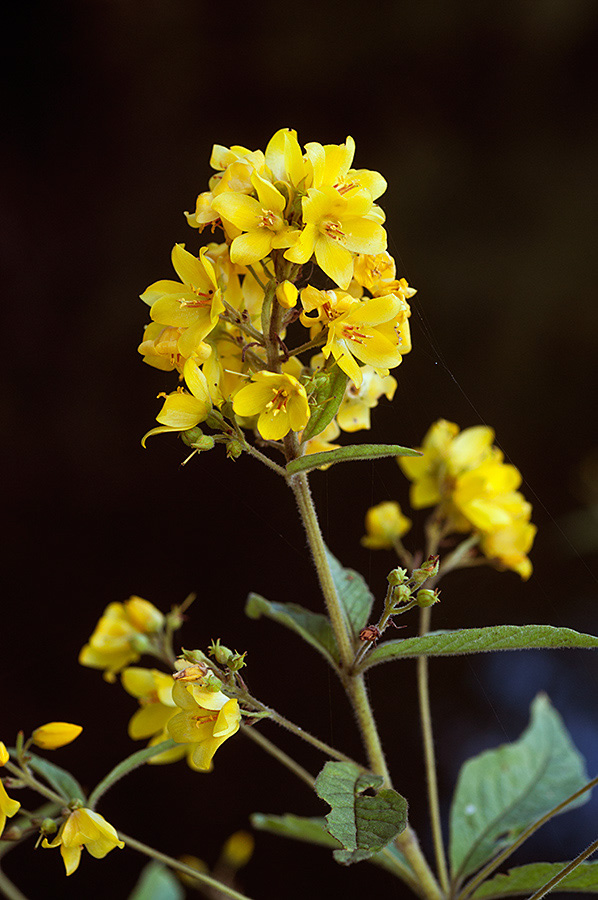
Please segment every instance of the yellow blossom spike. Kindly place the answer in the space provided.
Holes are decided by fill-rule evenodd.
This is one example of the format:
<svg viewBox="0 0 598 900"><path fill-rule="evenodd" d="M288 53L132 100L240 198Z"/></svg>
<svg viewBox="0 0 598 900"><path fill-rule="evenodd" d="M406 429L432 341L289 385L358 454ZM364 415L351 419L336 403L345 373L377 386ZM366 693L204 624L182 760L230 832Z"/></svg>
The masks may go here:
<svg viewBox="0 0 598 900"><path fill-rule="evenodd" d="M82 726L64 722L51 722L35 729L32 734L32 740L35 745L43 749L57 749L70 743L76 739L82 731Z"/></svg>

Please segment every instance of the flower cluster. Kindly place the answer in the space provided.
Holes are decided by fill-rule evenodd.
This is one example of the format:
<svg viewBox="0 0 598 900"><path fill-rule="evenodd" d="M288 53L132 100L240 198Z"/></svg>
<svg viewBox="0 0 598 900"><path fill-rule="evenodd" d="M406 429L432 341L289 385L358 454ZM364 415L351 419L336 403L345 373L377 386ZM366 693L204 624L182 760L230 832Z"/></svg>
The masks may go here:
<svg viewBox="0 0 598 900"><path fill-rule="evenodd" d="M105 679L113 683L117 672L129 664L138 661L142 653L150 650L152 636L157 635L163 627L165 620L163 614L152 604L140 597L133 596L123 603L112 602L106 608L87 644L82 649L79 656L79 661L82 665L105 670Z"/></svg>
<svg viewBox="0 0 598 900"><path fill-rule="evenodd" d="M411 481L410 502L414 509L435 506L447 532L476 533L480 536L479 546L485 556L499 567L515 571L525 580L531 575L532 565L527 555L532 545L536 529L530 521L531 505L518 490L522 479L517 467L504 462L502 451L493 445L494 431L486 426L475 426L461 431L456 424L440 419L431 426L422 443L422 456L398 459L399 466Z"/></svg>
<svg viewBox="0 0 598 900"><path fill-rule="evenodd" d="M150 285L140 297L150 308L150 321L138 350L147 364L165 371L176 370L184 385L166 396L155 427L143 437L166 432L187 432L189 444L196 450L210 449L215 441L225 443L230 456L237 455L243 428L252 428L262 440L275 442L306 429L318 400L313 377L330 381L339 368L345 376L326 399L339 414L305 437L304 453L323 448L310 442L319 436L325 445L341 433L370 427L369 413L382 395L392 398L397 382L388 374L411 349L408 300L416 293L403 278L397 279L394 259L387 253L383 211L376 202L387 186L379 172L353 168L355 145L351 137L339 145L306 144L303 152L293 129L281 129L272 137L264 151L214 145L211 164L215 171L207 190L198 196L195 211L185 215L191 227L221 232L223 241L202 247L197 256L178 243L172 251L172 264L179 280L160 280ZM198 426L204 422L217 433L207 442ZM314 264L320 268L320 285L307 282L318 276ZM291 328L298 341L290 347Z"/></svg>

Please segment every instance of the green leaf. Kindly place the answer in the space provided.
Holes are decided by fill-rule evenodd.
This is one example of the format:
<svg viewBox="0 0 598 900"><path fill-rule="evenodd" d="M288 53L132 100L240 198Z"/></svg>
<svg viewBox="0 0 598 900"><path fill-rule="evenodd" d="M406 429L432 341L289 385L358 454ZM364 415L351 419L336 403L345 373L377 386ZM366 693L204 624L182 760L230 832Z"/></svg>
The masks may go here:
<svg viewBox="0 0 598 900"><path fill-rule="evenodd" d="M568 863L535 863L512 869L507 874L500 874L485 882L472 895L471 900L491 900L495 898L510 897L524 894L528 895L540 889L561 871ZM581 864L558 884L557 891L598 893L598 862Z"/></svg>
<svg viewBox="0 0 598 900"><path fill-rule="evenodd" d="M339 656L338 651L330 623L326 616L312 612L297 604L291 603L283 604L270 601L255 593L250 593L247 599L245 611L250 618L257 619L263 616L273 620L295 632L322 654L327 661L333 666L338 662Z"/></svg>
<svg viewBox="0 0 598 900"><path fill-rule="evenodd" d="M153 860L144 867L137 883L129 896L128 900L184 900L185 892L177 877L166 867L157 861Z"/></svg>
<svg viewBox="0 0 598 900"><path fill-rule="evenodd" d="M86 795L78 781L66 770L47 760L34 754L27 753L28 765L33 771L42 776L49 785L68 801L78 799L85 801Z"/></svg>
<svg viewBox="0 0 598 900"><path fill-rule="evenodd" d="M333 450L304 455L287 463L286 469L289 474L294 474L298 472L312 470L324 465L329 466L339 462L377 459L389 456L422 456L421 452L413 449L391 444L361 444L344 446Z"/></svg>
<svg viewBox="0 0 598 900"><path fill-rule="evenodd" d="M432 632L422 637L417 637L387 641L374 648L368 655L361 670L396 659L420 656L446 656L503 650L553 648L598 648L598 637L591 635L579 633L571 629L544 625L517 626L513 625L499 625L490 627Z"/></svg>
<svg viewBox="0 0 598 900"><path fill-rule="evenodd" d="M518 741L485 752L465 763L460 772L450 815L450 858L453 877L460 880L475 871L511 842L527 827L586 784L588 780L583 759L572 743L559 715L552 707L546 695L540 694L534 700L531 709L531 722ZM580 805L589 799L589 792L571 803L566 809Z"/></svg>
<svg viewBox="0 0 598 900"><path fill-rule="evenodd" d="M254 828L281 836L339 850L342 846L338 840L330 835L326 829L326 819L317 817L302 817L291 814L287 814L280 816L269 814L256 813L251 816L251 822ZM393 845L384 852L371 856L369 862L396 874L397 870L403 869L409 871L409 865L401 852ZM388 853L392 853L392 858L388 859Z"/></svg>
<svg viewBox="0 0 598 900"><path fill-rule="evenodd" d="M255 813L251 816L251 825L258 830L266 831L280 836L335 849L342 847L342 844L327 832L325 819L320 817L303 817L290 814L285 814L281 816L271 814Z"/></svg>
<svg viewBox="0 0 598 900"><path fill-rule="evenodd" d="M302 443L321 433L334 418L343 399L348 376L335 363L328 373L330 377L326 380L321 388L316 392L308 423L302 434Z"/></svg>
<svg viewBox="0 0 598 900"><path fill-rule="evenodd" d="M383 782L382 777L361 770L357 765L347 762L327 762L319 774L315 785L316 793L331 806L331 812L326 816L327 831L342 844L344 849L334 851L336 861L346 864L366 859L381 850L406 828L407 820L407 801L392 789L379 789Z"/></svg>
<svg viewBox="0 0 598 900"><path fill-rule="evenodd" d="M147 762L153 757L165 751L177 746L177 742L170 739L162 742L155 745L136 752L132 754L114 767L96 787L92 792L89 798L88 805L91 809L94 809L101 796L119 780L134 770Z"/></svg>
<svg viewBox="0 0 598 900"><path fill-rule="evenodd" d="M353 631L353 637L356 641L360 632L368 623L374 599L363 577L357 572L351 569L344 568L327 547L326 549L327 559L339 598L345 610Z"/></svg>

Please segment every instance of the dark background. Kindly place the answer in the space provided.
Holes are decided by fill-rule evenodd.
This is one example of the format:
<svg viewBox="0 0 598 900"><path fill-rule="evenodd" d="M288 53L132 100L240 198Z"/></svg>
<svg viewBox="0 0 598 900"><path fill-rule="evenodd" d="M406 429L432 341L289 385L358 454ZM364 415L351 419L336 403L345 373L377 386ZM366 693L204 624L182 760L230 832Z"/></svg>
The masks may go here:
<svg viewBox="0 0 598 900"><path fill-rule="evenodd" d="M173 437L155 438L143 452L138 439L154 422L160 391L173 389L173 376L145 367L136 352L147 314L137 295L153 280L171 277L169 253L175 240L197 250L197 237L181 216L207 184L212 143L262 148L282 125L297 128L300 141L342 142L349 133L357 140L356 166L380 170L390 183L382 202L398 271L418 288L412 320L414 350L399 370L396 400L378 408L372 438L414 445L441 415L464 426L491 423L506 457L522 470L538 530L530 582L481 568L446 580L436 628L538 621L596 633L598 457L595 392L597 175L596 75L598 8L593 0L542 0L538 3L428 2L249 4L242 8L182 0L24 4L4 49L9 90L3 106L4 199L1 207L5 280L3 420L9 429L4 477L7 531L2 636L2 740L52 719L80 722L85 731L75 744L51 756L90 787L135 746L125 734L134 699L77 664L77 655L107 603L138 593L165 610L194 590L199 596L180 641L187 647L204 647L213 637L248 653L248 681L256 695L351 754L361 753L346 701L318 656L272 623L247 621L242 612L247 591L320 608L300 525L284 485L246 457L232 464L218 450L180 469L186 448ZM591 776L598 770L597 665L591 653L582 651L467 657L430 665L444 813L462 760L480 750L519 737L536 691L546 689L585 755ZM256 810L317 815L325 810L294 778L240 735L219 751L213 775L201 776L180 765L143 769L112 790L99 810L117 827L172 854L192 852L213 864L224 840ZM333 468L312 478L326 539L342 561L362 571L380 598L392 558L359 547L366 507L387 498L406 501L407 485L393 461ZM325 851L258 834L255 856L243 875L244 888L252 897L326 897L331 884L347 899L371 890L407 896L387 875L364 865L342 870ZM412 802L412 821L429 849L413 663L376 669L369 683L397 786ZM31 844L12 853L3 866L30 898L128 896L144 860L129 850L99 862L84 854L79 871L65 882L58 852L32 851ZM524 858L569 859L595 837L596 802L543 829ZM323 758L266 724L263 730L315 772Z"/></svg>

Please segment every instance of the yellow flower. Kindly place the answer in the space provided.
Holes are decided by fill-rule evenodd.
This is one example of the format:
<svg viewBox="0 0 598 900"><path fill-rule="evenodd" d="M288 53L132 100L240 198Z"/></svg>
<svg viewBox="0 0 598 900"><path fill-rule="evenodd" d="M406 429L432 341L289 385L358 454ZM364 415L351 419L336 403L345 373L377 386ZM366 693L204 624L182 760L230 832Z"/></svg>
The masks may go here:
<svg viewBox="0 0 598 900"><path fill-rule="evenodd" d="M188 359L184 366L183 373L186 384L191 393L186 392L180 389L165 396L165 401L161 410L155 419L161 424L147 432L143 437L141 442L144 447L148 437L162 433L184 431L191 429L206 419L212 408L212 402L206 377L193 359Z"/></svg>
<svg viewBox="0 0 598 900"><path fill-rule="evenodd" d="M351 432L364 429L370 429L371 424L370 415L370 410L376 407L381 396L385 395L388 400L392 400L397 386L396 378L388 375L383 378L378 375L371 366L361 367L362 383L359 389L351 380L348 384L336 417L338 424L344 431Z"/></svg>
<svg viewBox="0 0 598 900"><path fill-rule="evenodd" d="M182 711L169 720L168 730L172 738L179 743L192 743L194 748L189 760L190 764L199 771L209 771L212 767L212 759L216 751L223 742L237 732L240 726L241 716L237 699L230 699L220 691L211 691L202 686L200 682L186 683L176 681L173 690L173 700Z"/></svg>
<svg viewBox="0 0 598 900"><path fill-rule="evenodd" d="M480 546L486 557L496 561L497 565L514 571L524 580L528 579L532 573L532 565L527 555L532 545L537 529L532 523L524 520L516 520L502 528L497 529L482 537Z"/></svg>
<svg viewBox="0 0 598 900"><path fill-rule="evenodd" d="M118 838L116 830L99 814L94 811L84 808L80 808L73 811L63 823L54 839L50 843L45 837L42 843L42 847L47 848L59 847L65 866L67 876L73 873L79 865L82 850L85 845L90 854L96 858L104 858L114 847L124 848L124 842Z"/></svg>
<svg viewBox="0 0 598 900"><path fill-rule="evenodd" d="M163 325L185 329L178 342L178 350L185 358L189 358L218 322L220 313L225 312L213 264L207 255L207 247L201 248L199 258L186 251L182 245L176 244L172 251L172 263L181 282L162 280L150 285L140 297L150 306L150 315L153 321Z"/></svg>
<svg viewBox="0 0 598 900"><path fill-rule="evenodd" d="M402 537L411 527L411 520L403 514L398 503L387 501L370 508L366 514L365 525L367 534L361 540L362 545L370 549L392 549L396 540Z"/></svg>
<svg viewBox="0 0 598 900"><path fill-rule="evenodd" d="M290 228L283 217L287 200L270 182L256 173L252 174L252 183L258 195L257 199L245 194L228 191L222 193L212 201L213 208L223 217L230 221L244 233L234 238L230 248L230 259L234 264L250 265L268 256L272 249L287 248L293 243L298 232Z"/></svg>
<svg viewBox="0 0 598 900"><path fill-rule="evenodd" d="M51 722L35 729L32 734L32 740L35 745L43 749L56 749L66 745L76 739L82 731L82 726L63 722Z"/></svg>
<svg viewBox="0 0 598 900"><path fill-rule="evenodd" d="M371 196L367 191L359 191L346 197L341 196L332 186L320 189L310 189L307 196L302 201L304 227L295 244L283 256L294 263L305 264L315 252L316 260L321 269L344 290L348 288L353 276L353 261L355 253L377 254L386 248L386 233L380 224L368 217L373 207Z"/></svg>
<svg viewBox="0 0 598 900"><path fill-rule="evenodd" d="M189 348L187 338L183 339L187 329L163 325L157 322L152 322L145 328L142 342L138 347L138 351L142 356L145 363L155 368L165 371L171 371L175 369L182 373L185 360L189 358L189 353L196 362L202 362L210 356L211 348L207 343L200 341L193 348ZM188 355L184 355L183 350L187 351Z"/></svg>
<svg viewBox="0 0 598 900"><path fill-rule="evenodd" d="M0 781L0 836L3 832L6 821L6 818L14 816L19 809L21 805L18 801L11 799L8 795L1 780Z"/></svg>
<svg viewBox="0 0 598 900"><path fill-rule="evenodd" d="M327 342L322 351L325 357L329 357L331 353L339 366L359 388L362 382L362 371L354 357L373 368L380 377L389 375L389 369L398 366L402 360L402 354L411 348L403 349L400 330L396 326L404 315L404 301L395 295L391 294L383 297L370 298L363 301L353 300L349 310L336 318L329 323Z"/></svg>
<svg viewBox="0 0 598 900"><path fill-rule="evenodd" d="M428 430L420 449L424 452L421 457L402 457L397 460L404 473L413 483L410 490L410 502L414 510L435 505L450 495L457 475L475 467L492 455L493 430L485 426L475 426L460 433L457 424L440 419Z"/></svg>
<svg viewBox="0 0 598 900"><path fill-rule="evenodd" d="M6 747L4 743L0 741L0 766L4 766L9 760L10 756Z"/></svg>
<svg viewBox="0 0 598 900"><path fill-rule="evenodd" d="M125 690L139 701L140 707L131 718L128 725L128 734L134 740L150 739L148 746L153 746L170 738L166 728L168 721L178 712L172 696L174 682L172 676L158 670L138 667L127 667L121 674L121 681ZM182 746L158 754L149 760L149 764L163 764L177 761L185 755L187 748Z"/></svg>
<svg viewBox="0 0 598 900"><path fill-rule="evenodd" d="M161 612L149 602L137 596L132 596L126 603L113 602L107 606L88 643L82 649L79 656L79 662L83 665L106 670L104 676L107 681L114 682L116 673L131 662L137 661L140 657L139 647L143 645L145 636L154 634L162 629L165 620ZM145 643L149 643L146 636Z"/></svg>
<svg viewBox="0 0 598 900"><path fill-rule="evenodd" d="M489 532L509 525L516 519L529 518L531 506L516 489L521 485L521 475L514 466L505 464L498 458L489 458L476 467L457 476L451 495L452 501L473 526L481 531Z"/></svg>
<svg viewBox="0 0 598 900"><path fill-rule="evenodd" d="M257 429L262 437L267 440L281 440L290 430L300 431L306 426L310 415L308 400L304 386L292 375L283 373L279 374L267 371L260 371L252 375L253 383L241 388L234 397L233 406L234 412L243 417L258 415Z"/></svg>
<svg viewBox="0 0 598 900"><path fill-rule="evenodd" d="M313 177L312 186L316 188L333 187L342 197L366 190L372 201L377 199L386 190L387 184L384 178L377 172L363 169L357 170L351 168L355 152L355 141L349 136L344 144L323 146L315 141L306 145L307 156L312 165Z"/></svg>
<svg viewBox="0 0 598 900"><path fill-rule="evenodd" d="M278 285L276 289L276 297L279 303L284 309L289 309L297 305L298 289L292 282L285 280Z"/></svg>

